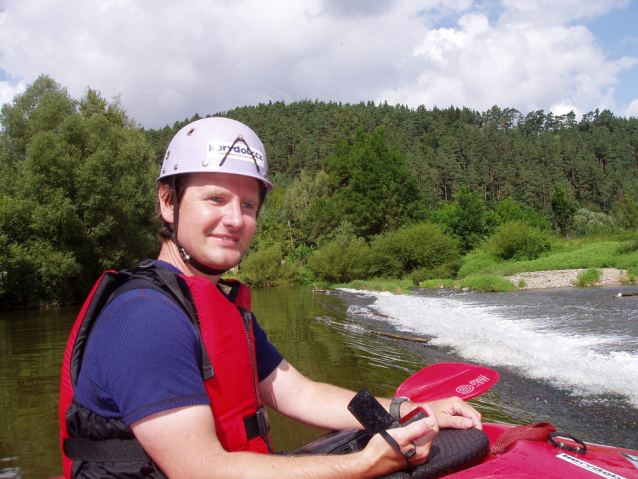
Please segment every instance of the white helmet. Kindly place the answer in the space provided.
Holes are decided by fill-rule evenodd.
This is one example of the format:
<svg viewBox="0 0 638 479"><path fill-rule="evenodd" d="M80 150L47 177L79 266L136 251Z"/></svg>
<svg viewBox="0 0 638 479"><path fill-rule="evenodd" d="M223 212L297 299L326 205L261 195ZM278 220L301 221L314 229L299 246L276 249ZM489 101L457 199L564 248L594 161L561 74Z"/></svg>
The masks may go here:
<svg viewBox="0 0 638 479"><path fill-rule="evenodd" d="M274 188L269 179L267 161L263 144L257 136L249 127L235 120L219 117L211 117L192 122L181 129L172 139L165 154L160 174L156 183L172 183L175 196L173 200L178 206L180 202L179 193L175 185L176 175L204 172L235 174L251 177L260 181L264 186L261 199ZM207 275L222 275L227 269L219 270L203 264L191 257L177 239L177 233L179 221L179 207L173 207L173 223L169 237L176 245L183 260Z"/></svg>
<svg viewBox="0 0 638 479"><path fill-rule="evenodd" d="M264 184L268 193L274 188L268 177L268 166L264 146L253 130L238 121L227 118L217 117L211 117L198 120L183 127L172 139L165 154L158 182L170 176L187 173L212 172L235 174L256 178Z"/></svg>

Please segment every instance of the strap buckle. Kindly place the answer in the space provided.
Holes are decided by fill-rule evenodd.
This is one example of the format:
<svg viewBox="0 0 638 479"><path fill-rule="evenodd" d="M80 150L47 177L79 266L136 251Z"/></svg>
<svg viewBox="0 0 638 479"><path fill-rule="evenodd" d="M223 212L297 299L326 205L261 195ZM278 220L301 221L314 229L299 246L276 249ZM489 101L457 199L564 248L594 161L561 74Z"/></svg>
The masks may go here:
<svg viewBox="0 0 638 479"><path fill-rule="evenodd" d="M268 435L269 430L269 426L267 418L267 414L264 406L263 405L256 411L255 416L260 436L264 437Z"/></svg>

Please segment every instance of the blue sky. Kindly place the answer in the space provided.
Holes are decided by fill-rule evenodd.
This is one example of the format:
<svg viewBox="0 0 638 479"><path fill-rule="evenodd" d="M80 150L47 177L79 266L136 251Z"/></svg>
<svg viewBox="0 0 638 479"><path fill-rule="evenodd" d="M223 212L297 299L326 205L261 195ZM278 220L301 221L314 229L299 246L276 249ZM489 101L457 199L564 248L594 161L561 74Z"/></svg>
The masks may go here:
<svg viewBox="0 0 638 479"><path fill-rule="evenodd" d="M466 106L483 112L494 105L515 108L524 113L540 109L560 115L573 110L578 117L592 110L609 108L616 116L638 116L638 0L277 0L190 0L186 2L159 0L0 0L0 103L9 102L41 74L49 74L78 99L89 85L110 99L117 95L130 116L147 128L158 128L198 113L207 114L261 102L311 99L353 103L364 101L432 107Z"/></svg>
<svg viewBox="0 0 638 479"><path fill-rule="evenodd" d="M638 1L632 1L627 7L614 10L593 20L586 23L600 45L605 55L611 59L618 59L624 56L638 58ZM616 95L617 102L622 105L628 105L634 100L638 98L638 65L619 74ZM633 110L633 116L638 116L638 110Z"/></svg>

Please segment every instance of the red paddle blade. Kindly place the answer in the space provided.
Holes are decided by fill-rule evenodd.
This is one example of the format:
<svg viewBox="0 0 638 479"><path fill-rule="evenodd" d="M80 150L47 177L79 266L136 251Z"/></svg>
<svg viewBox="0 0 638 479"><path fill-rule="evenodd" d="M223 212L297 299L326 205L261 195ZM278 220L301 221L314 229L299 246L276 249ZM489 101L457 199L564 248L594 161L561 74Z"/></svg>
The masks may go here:
<svg viewBox="0 0 638 479"><path fill-rule="evenodd" d="M461 363L438 363L425 368L411 376L401 384L395 393L396 397L402 396L407 397L416 402L430 401L455 396L465 400L478 396L492 387L499 380L499 374L495 371L485 367Z"/></svg>

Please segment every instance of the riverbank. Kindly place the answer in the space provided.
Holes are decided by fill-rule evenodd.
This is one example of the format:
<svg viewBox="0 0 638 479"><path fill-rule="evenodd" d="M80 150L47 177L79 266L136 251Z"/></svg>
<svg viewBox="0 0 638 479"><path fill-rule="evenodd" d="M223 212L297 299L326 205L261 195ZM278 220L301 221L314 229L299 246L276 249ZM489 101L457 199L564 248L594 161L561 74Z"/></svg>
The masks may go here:
<svg viewBox="0 0 638 479"><path fill-rule="evenodd" d="M430 280L422 282L417 286L427 289L440 289L444 288L495 292L504 291L559 288L578 287L593 287L607 285L636 284L636 277L626 270L617 268L575 268L573 269L533 271L501 276L493 275L481 275L459 280L450 279ZM347 288L374 291L387 291L397 294L408 294L416 285L410 280L379 280L373 281L357 280L347 284L330 285L331 288ZM589 279L583 281L584 277Z"/></svg>
<svg viewBox="0 0 638 479"><path fill-rule="evenodd" d="M576 287L579 275L585 273L587 269L566 269L568 270L544 271L527 272L505 277L503 278L510 281L521 289L538 289L553 288ZM592 285L597 286L627 283L629 282L627 271L614 268L599 268L600 273L600 279Z"/></svg>

